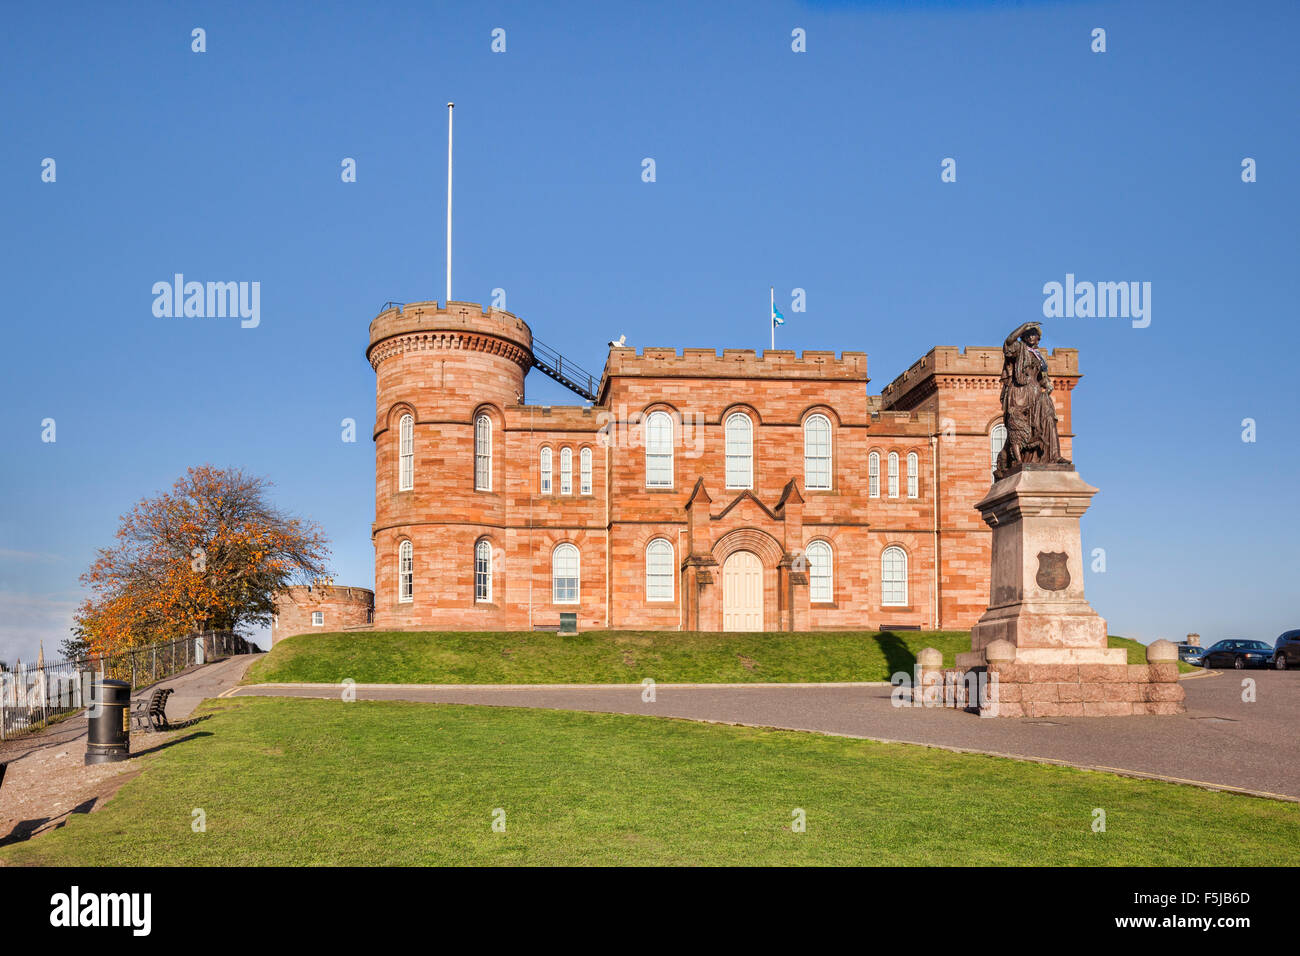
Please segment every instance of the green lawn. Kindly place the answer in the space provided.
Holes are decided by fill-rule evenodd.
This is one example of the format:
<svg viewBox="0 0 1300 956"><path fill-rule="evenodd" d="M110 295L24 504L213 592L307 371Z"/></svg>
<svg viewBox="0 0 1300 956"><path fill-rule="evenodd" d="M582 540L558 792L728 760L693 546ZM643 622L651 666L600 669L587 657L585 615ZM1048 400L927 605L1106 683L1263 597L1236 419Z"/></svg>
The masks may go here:
<svg viewBox="0 0 1300 956"><path fill-rule="evenodd" d="M63 829L0 850L0 863L52 865L692 864L1109 865L1295 865L1300 863L1300 807L1292 804L1004 759L815 735L633 716L425 704L245 698L206 702L200 712L214 715L187 729L176 744L143 759L144 771L95 814L73 816ZM495 808L505 809L506 833L490 829ZM1106 832L1092 832L1095 807L1106 811ZM791 830L796 807L806 811L806 833ZM196 807L206 813L206 833L190 828Z"/></svg>
<svg viewBox="0 0 1300 956"><path fill-rule="evenodd" d="M887 632L725 633L597 631L567 637L548 632L512 631L508 632L359 632L304 635L282 641L246 675L245 683L276 682L337 683L349 678L359 683L525 684L538 683L636 683L649 676L659 682L741 683L760 682L888 681L893 673L913 670L916 653L928 646L941 650L946 664L954 664L956 654L970 649L968 632ZM1111 646L1128 647L1130 663L1145 663L1145 646L1122 638L1111 638Z"/></svg>

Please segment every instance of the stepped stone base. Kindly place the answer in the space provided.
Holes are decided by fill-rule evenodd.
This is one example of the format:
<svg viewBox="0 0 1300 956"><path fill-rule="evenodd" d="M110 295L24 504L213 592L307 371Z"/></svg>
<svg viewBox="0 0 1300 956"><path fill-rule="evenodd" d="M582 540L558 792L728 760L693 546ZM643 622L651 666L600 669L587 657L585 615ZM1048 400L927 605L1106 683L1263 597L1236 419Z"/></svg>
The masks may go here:
<svg viewBox="0 0 1300 956"><path fill-rule="evenodd" d="M988 609L971 631L972 651L956 655L957 670L944 672L937 665L938 652L923 652L921 685L915 692L924 706L955 706L977 711L982 716L1015 717L1173 715L1185 712L1184 689L1178 684L1177 649L1168 641L1157 641L1148 648L1146 665L1129 665L1127 650L1107 647L1107 622L1086 602L1079 522L1097 489L1083 482L1070 465L1026 465L998 480L976 507L992 531L991 601Z"/></svg>

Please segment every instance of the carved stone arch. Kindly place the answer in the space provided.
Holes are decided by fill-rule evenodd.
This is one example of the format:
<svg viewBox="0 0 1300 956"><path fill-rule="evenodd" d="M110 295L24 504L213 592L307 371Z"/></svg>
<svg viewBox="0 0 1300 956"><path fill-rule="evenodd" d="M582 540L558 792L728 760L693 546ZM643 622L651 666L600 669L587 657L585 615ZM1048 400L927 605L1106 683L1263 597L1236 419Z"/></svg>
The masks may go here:
<svg viewBox="0 0 1300 956"><path fill-rule="evenodd" d="M751 528L739 528L731 531L721 537L713 546L711 551L718 564L722 565L730 555L738 551L749 551L757 555L765 569L772 569L778 566L784 555L784 551L777 539L767 532Z"/></svg>
<svg viewBox="0 0 1300 956"><path fill-rule="evenodd" d="M839 428L842 424L841 418L833 406L823 403L816 403L806 407L800 412L798 420L802 427L812 415L821 414L829 420L833 428Z"/></svg>

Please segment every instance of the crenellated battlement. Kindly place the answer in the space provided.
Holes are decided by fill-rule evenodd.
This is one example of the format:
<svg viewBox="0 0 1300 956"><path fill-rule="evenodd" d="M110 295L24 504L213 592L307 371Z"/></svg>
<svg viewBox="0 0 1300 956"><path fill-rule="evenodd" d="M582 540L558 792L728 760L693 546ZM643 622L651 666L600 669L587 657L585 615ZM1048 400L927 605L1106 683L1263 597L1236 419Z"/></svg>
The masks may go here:
<svg viewBox="0 0 1300 956"><path fill-rule="evenodd" d="M532 363L532 333L526 322L507 311L483 307L476 303L453 301L443 304L432 301L391 305L370 322L367 358L374 367L388 355L413 349L465 349L492 352L505 355L527 368Z"/></svg>
<svg viewBox="0 0 1300 956"><path fill-rule="evenodd" d="M881 396L883 408L898 404L902 398L923 382L935 376L950 376L956 379L985 377L1000 378L1004 360L1002 347L965 347L939 346L932 349L884 388ZM1080 377L1078 369L1078 350L1073 348L1055 348L1048 355L1049 373L1054 377L1076 379Z"/></svg>
<svg viewBox="0 0 1300 956"><path fill-rule="evenodd" d="M866 352L846 351L838 355L833 351L808 350L798 354L791 350L724 349L721 353L711 348L665 348L647 347L639 351L629 348L611 348L602 382L602 393L611 377L693 377L720 379L761 378L868 382Z"/></svg>

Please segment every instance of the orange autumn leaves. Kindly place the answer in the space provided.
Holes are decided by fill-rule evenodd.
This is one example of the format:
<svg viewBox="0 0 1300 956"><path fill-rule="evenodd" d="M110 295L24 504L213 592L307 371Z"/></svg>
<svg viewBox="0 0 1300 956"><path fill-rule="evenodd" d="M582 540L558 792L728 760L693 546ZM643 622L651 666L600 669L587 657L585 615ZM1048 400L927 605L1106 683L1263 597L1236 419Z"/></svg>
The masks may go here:
<svg viewBox="0 0 1300 956"><path fill-rule="evenodd" d="M74 630L89 653L104 653L176 637L201 629L230 629L269 621L276 592L297 580L309 580L325 574L329 550L318 526L275 510L265 498L270 482L237 469L205 465L190 469L168 492L141 500L122 520L113 546L101 550L82 580L92 592L76 612Z"/></svg>

